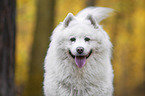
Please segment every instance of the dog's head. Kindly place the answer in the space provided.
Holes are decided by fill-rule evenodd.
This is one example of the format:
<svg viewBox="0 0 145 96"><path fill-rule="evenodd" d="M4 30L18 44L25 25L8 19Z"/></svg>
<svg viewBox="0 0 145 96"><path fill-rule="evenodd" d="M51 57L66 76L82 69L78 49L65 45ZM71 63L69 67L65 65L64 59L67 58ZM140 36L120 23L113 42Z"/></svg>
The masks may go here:
<svg viewBox="0 0 145 96"><path fill-rule="evenodd" d="M97 22L94 18L94 17L90 15L86 16L88 17L80 18L73 16L73 14L69 13L65 19L62 23L63 28L61 29L61 33L60 31L58 36L59 40L56 41L60 41L58 45L60 50L62 50L61 54L63 54L64 51L70 59L74 60L76 64L79 68L82 68L91 57L96 56L93 54L98 54L109 49L110 51L111 47L111 44L109 40L109 38L107 34Z"/></svg>

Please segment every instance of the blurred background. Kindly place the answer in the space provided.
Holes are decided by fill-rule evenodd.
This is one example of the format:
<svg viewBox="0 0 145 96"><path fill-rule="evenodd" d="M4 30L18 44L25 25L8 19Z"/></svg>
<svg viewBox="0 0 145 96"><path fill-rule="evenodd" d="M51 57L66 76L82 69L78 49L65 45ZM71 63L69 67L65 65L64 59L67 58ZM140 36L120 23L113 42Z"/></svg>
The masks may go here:
<svg viewBox="0 0 145 96"><path fill-rule="evenodd" d="M115 89L114 96L145 96L145 0L16 0L16 8L17 12L16 19L16 31L17 29L16 38L16 55L15 74L16 96L43 96L42 84L43 80L43 63L49 43L50 35L53 30L59 23L63 21L63 20L70 11L75 15L84 8L88 6L93 6L106 7L113 8L115 11L113 15L107 19L102 22L101 23L109 35L114 46L113 51L113 57L112 61L115 75L114 82L114 87Z"/></svg>

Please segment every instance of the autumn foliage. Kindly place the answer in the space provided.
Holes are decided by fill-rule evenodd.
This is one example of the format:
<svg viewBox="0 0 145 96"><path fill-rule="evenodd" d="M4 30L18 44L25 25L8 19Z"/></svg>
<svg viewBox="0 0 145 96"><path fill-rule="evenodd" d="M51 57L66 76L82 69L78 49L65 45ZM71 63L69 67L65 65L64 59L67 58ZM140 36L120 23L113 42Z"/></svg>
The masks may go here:
<svg viewBox="0 0 145 96"><path fill-rule="evenodd" d="M94 5L103 7L107 7L112 8L115 10L111 17L110 17L102 22L101 23L106 31L107 31L113 44L113 56L112 60L114 71L115 76L114 83L115 91L114 96L145 96L145 91L144 93L145 87L145 42L145 0L96 0ZM37 5L36 7L37 1L38 0L17 0L17 23L16 54L16 67L15 76L16 74L15 81L17 86L18 92L19 94L19 92L23 94L23 90L24 90L27 84L26 84L29 77L29 70L30 66L29 63L31 54L31 50L33 42L35 31L36 19ZM55 19L54 25L55 27L58 23L63 21L63 20L67 14L67 13L72 12L74 15L82 9L86 7L86 1L88 0L72 0L60 0L56 0L55 9L55 17L51 17ZM51 32L47 33L51 35ZM49 38L48 36L48 40L49 42ZM40 40L42 39L41 37Z"/></svg>

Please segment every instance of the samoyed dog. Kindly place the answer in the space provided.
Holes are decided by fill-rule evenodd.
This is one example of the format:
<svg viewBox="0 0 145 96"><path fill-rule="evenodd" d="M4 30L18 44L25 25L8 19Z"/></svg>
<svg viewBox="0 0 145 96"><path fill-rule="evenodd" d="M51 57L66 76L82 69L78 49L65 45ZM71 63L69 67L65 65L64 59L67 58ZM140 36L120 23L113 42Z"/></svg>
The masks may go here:
<svg viewBox="0 0 145 96"><path fill-rule="evenodd" d="M75 16L71 13L68 14L62 23L61 23L55 28L51 37L51 42L45 59L45 63L44 68L45 68L44 81L44 92L45 96L112 96L113 94L113 71L111 63L111 53L112 45L107 34L99 24L99 22L109 16L108 14L113 11L113 10L109 8L99 7L89 7L81 11Z"/></svg>

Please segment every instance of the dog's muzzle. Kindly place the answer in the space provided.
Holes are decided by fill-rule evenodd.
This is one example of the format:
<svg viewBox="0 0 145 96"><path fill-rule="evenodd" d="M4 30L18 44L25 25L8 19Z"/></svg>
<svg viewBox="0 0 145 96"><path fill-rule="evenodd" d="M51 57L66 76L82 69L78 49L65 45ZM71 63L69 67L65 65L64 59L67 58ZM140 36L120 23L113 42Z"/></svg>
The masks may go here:
<svg viewBox="0 0 145 96"><path fill-rule="evenodd" d="M89 58L92 53L92 48L90 51L87 55L83 55L84 49L83 47L77 47L76 50L77 51L77 55L72 54L72 53L69 49L69 53L72 58L75 59L75 62L78 67L81 68L86 64L86 60Z"/></svg>

